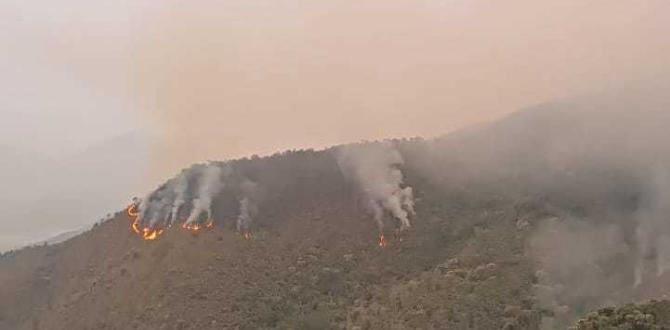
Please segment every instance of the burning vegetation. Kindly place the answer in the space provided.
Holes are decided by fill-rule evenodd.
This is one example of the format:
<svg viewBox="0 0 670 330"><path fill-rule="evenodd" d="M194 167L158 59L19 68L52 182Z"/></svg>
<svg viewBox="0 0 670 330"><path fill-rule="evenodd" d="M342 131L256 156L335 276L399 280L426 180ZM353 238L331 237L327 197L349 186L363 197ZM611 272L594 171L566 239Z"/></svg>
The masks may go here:
<svg viewBox="0 0 670 330"><path fill-rule="evenodd" d="M137 211L137 204L131 204L127 209L127 215L131 218L132 222L131 227L133 231L145 240L154 240L158 238L164 231L163 229L152 229L148 227L140 228L140 221L139 214Z"/></svg>
<svg viewBox="0 0 670 330"><path fill-rule="evenodd" d="M400 232L410 228L410 217L415 215L413 191L412 187L404 186L404 177L400 167L405 163L401 155L390 141L385 142L343 146L337 150L337 163L345 178L354 184L367 209L372 215L377 224L380 233L379 240L379 246L383 248L388 244L384 234L385 227L384 220L386 215L390 215L396 222L398 237Z"/></svg>
<svg viewBox="0 0 670 330"><path fill-rule="evenodd" d="M379 246L382 248L386 247L388 243L387 242L385 238L385 235L382 233L379 238Z"/></svg>
<svg viewBox="0 0 670 330"><path fill-rule="evenodd" d="M145 240L155 240L167 229L181 222L181 228L194 232L199 231L204 228L212 228L214 224L211 207L213 198L219 193L223 186L224 169L217 164L206 164L195 166L182 172L174 178L170 180L141 200L135 200L128 210L128 214L132 220L131 229ZM190 206L190 211L186 214L185 206Z"/></svg>
<svg viewBox="0 0 670 330"><path fill-rule="evenodd" d="M184 170L142 199L135 199L127 209L128 216L132 219L131 229L144 240L155 240L168 229L175 225L192 232L213 228L217 224L223 224L224 219L234 218L234 226L244 240L252 240L252 229L261 212L265 188L261 183L281 187L284 191L274 192L284 196L290 184L277 182L277 177L263 177L259 170L254 173L244 166L244 160L221 163L198 164ZM348 191L354 195L356 200L363 200L365 209L376 221L379 233L379 246L383 248L389 244L384 234L384 219L393 219L396 224L396 231L400 232L410 227L410 217L415 214L413 192L412 188L403 184L403 174L401 170L403 159L393 143L387 140L381 143L363 144L338 147L330 150L332 174L337 181L351 187ZM280 204L283 209L294 200L287 196L286 200ZM292 184L301 180L297 178ZM276 214L276 210L268 213Z"/></svg>
<svg viewBox="0 0 670 330"><path fill-rule="evenodd" d="M587 311L608 304L649 299L666 294L670 278L667 241L670 234L667 219L670 191L670 153L667 144L650 145L648 141L668 141L667 125L653 125L669 121L667 110L657 116L618 120L600 115L589 121L579 108L570 116L547 109L519 113L497 124L435 140L398 140L377 144L344 146L322 151L292 151L267 157L197 165L183 171L128 208L129 223L110 222L61 248L63 258L45 256L45 260L66 260L68 255L87 271L88 261L99 262L99 273L80 272L44 274L41 267L31 282L42 293L45 274L54 282L74 278L66 274L88 274L99 286L81 291L91 296L70 307L73 291L54 304L52 318L67 310L65 325L83 321L77 315L106 316L107 328L132 328L108 308L89 307L91 301L102 301L137 280L153 281L137 308L162 305L139 328L168 327L179 320L163 318L169 313L202 330L212 327L211 319L200 317L201 305L217 318L217 325L240 321L240 328L319 328L363 328L508 329L564 329ZM160 239L168 230L201 232L212 226L238 231L239 238L228 235L198 235L198 240L175 240L165 244L148 244L144 250L128 250L127 240L108 234L128 225L142 239ZM640 321L662 326L653 310L601 310L577 324L580 330L602 325L625 328ZM168 262L147 263L134 257L156 252L166 253ZM193 286L175 288L189 294L161 295L173 283L183 283ZM234 239L263 242L262 244L225 244ZM63 287L79 288L84 281L79 278ZM114 245L119 263L106 257ZM4 301L15 301L15 292L6 290ZM180 264L185 253L201 256ZM100 328L96 323L66 328ZM129 298L117 296L110 300L124 302ZM226 246L226 253L219 253L216 246ZM109 266L118 264L120 269L109 271ZM80 258L79 250L91 257Z"/></svg>

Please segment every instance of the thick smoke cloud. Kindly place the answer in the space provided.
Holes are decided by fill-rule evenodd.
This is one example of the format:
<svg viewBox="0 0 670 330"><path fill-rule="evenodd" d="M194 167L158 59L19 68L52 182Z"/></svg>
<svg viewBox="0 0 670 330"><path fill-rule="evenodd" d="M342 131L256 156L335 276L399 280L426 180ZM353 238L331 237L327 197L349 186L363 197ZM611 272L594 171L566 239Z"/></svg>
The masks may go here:
<svg viewBox="0 0 670 330"><path fill-rule="evenodd" d="M619 303L660 297L670 276L668 257L670 250L670 145L670 96L666 93L670 86L667 79L620 89L615 91L573 98L541 105L522 111L495 123L472 128L428 143L427 156L412 162L436 183L453 190L471 192L470 196L478 196L482 193L500 195L517 204L531 199L534 209L542 210L544 216L523 218L530 223L525 232L528 236L528 253L538 262L535 291L540 306L552 311L554 316L545 320L546 329L558 328L576 317L604 304Z"/></svg>
<svg viewBox="0 0 670 330"><path fill-rule="evenodd" d="M403 158L390 142L353 145L340 147L337 151L337 162L344 176L356 184L364 198L367 206L378 225L379 230L383 232L383 216L388 213L400 222L400 229L410 228L410 216L415 215L413 192L411 187L403 187L403 174L399 167L403 164Z"/></svg>
<svg viewBox="0 0 670 330"><path fill-rule="evenodd" d="M630 100L630 95L616 97L603 104L596 100L587 100L591 102L578 108L584 112L575 117L582 121L553 140L554 150L561 151L548 156L557 167L547 167L548 172L564 172L563 178L574 183L558 182L560 176L547 180L540 186L545 192L554 190L556 195L548 201L565 212L557 218L541 222L531 238L533 252L541 263L544 275L539 277L538 294L545 307L555 310L559 324L600 305L652 298L656 298L669 266L670 240L670 184L668 177L670 166L670 150L665 142L670 138L667 128L670 123L668 108L669 100L660 93L646 94L647 99ZM577 137L561 140L576 132ZM603 108L599 112L588 107Z"/></svg>

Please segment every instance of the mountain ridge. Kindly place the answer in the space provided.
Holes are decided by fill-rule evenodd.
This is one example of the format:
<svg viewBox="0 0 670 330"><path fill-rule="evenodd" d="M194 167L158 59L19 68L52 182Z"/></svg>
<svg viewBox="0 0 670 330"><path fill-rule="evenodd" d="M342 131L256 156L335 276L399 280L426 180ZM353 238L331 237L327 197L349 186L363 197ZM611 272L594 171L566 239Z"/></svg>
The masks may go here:
<svg viewBox="0 0 670 330"><path fill-rule="evenodd" d="M390 213L381 219L388 246L379 247L379 228L364 201L365 192L346 178L337 164L337 147L320 151L300 150L217 163L262 187L258 213L250 228L251 240L235 232L241 191L225 186L212 202L213 229L193 232L172 226L154 241L145 241L131 230L132 219L123 211L84 234L54 246L29 248L2 255L0 266L0 306L15 306L15 310L0 309L0 326L19 329L129 329L407 329L542 329L567 327L572 321L604 304L644 300L670 294L670 274L665 273L662 251L667 230L663 221L666 181L662 180L668 147L658 142L669 133L655 129L667 120L665 113L651 109L646 124L628 125L627 118L608 111L625 111L628 106L584 114L581 106L562 112L567 103L557 103L525 111L471 131L432 140L406 139L385 141L405 160L394 167L403 173L403 187L413 187L416 212L407 231L396 231ZM622 147L620 141L633 137L636 142ZM598 113L613 113L609 118Z"/></svg>

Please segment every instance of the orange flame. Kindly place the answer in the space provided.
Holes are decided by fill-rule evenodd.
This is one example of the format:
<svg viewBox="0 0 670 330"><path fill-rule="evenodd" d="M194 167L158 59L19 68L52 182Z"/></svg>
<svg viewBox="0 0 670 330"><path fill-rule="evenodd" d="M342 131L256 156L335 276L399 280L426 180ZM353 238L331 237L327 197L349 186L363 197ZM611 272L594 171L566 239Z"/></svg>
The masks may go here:
<svg viewBox="0 0 670 330"><path fill-rule="evenodd" d="M139 216L139 213L137 211L137 205L135 204L131 204L127 209L127 213L131 218L135 218L135 217Z"/></svg>
<svg viewBox="0 0 670 330"><path fill-rule="evenodd" d="M127 211L128 216L132 219L131 229L137 234L145 240L156 240L164 231L164 229L156 229L149 227L140 228L140 221L139 212L137 211L138 205L134 203L128 206ZM209 219L205 224L195 223L183 223L182 228L193 232L197 232L204 228L211 229L214 227L214 223L213 219Z"/></svg>
<svg viewBox="0 0 670 330"><path fill-rule="evenodd" d="M246 240L250 240L252 237L250 233L248 232L244 232L246 233L242 234L243 239Z"/></svg>
<svg viewBox="0 0 670 330"><path fill-rule="evenodd" d="M201 228L201 226L199 224L195 223L191 224L185 223L183 225L182 223L182 228L188 230L195 232L199 231Z"/></svg>
<svg viewBox="0 0 670 330"><path fill-rule="evenodd" d="M164 231L163 229L154 229L147 227L140 229L140 221L139 214L137 211L137 205L132 203L127 209L127 214L133 221L131 225L131 229L145 240L154 240L158 238Z"/></svg>
<svg viewBox="0 0 670 330"><path fill-rule="evenodd" d="M144 228L143 231L142 235L143 239L148 240L154 240L158 238L163 232L163 230L152 230L148 228Z"/></svg>
<svg viewBox="0 0 670 330"><path fill-rule="evenodd" d="M182 224L182 228L190 231L195 232L199 231L204 228L211 229L214 227L214 222L211 218L204 225L199 223L184 223Z"/></svg>
<svg viewBox="0 0 670 330"><path fill-rule="evenodd" d="M163 230L157 230L152 232L148 235L143 238L146 240L153 240L157 238L163 233Z"/></svg>
<svg viewBox="0 0 670 330"><path fill-rule="evenodd" d="M387 242L383 233L381 234L380 235L379 242L379 246L382 248L386 247L388 243Z"/></svg>
<svg viewBox="0 0 670 330"><path fill-rule="evenodd" d="M139 227L139 218L136 218L133 222L131 226L131 227L136 234L141 234L141 231Z"/></svg>

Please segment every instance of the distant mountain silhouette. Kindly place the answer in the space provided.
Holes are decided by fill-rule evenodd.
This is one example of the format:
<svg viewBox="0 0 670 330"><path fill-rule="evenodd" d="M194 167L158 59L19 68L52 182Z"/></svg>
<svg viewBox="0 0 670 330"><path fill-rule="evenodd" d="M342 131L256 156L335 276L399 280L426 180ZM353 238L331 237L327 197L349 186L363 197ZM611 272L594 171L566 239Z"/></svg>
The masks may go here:
<svg viewBox="0 0 670 330"><path fill-rule="evenodd" d="M69 155L56 159L52 159L24 150L19 150L6 146L0 146L4 161L0 163L0 176L6 188L0 194L0 215L8 219L19 219L14 222L8 222L5 235L15 231L17 237L32 237L29 241L34 242L59 232L90 225L125 204L140 188L139 184L147 170L150 137L142 132L132 132L102 142L73 155ZM5 243L0 240L0 250L17 246L17 240ZM31 228L27 228L21 219L26 219Z"/></svg>

